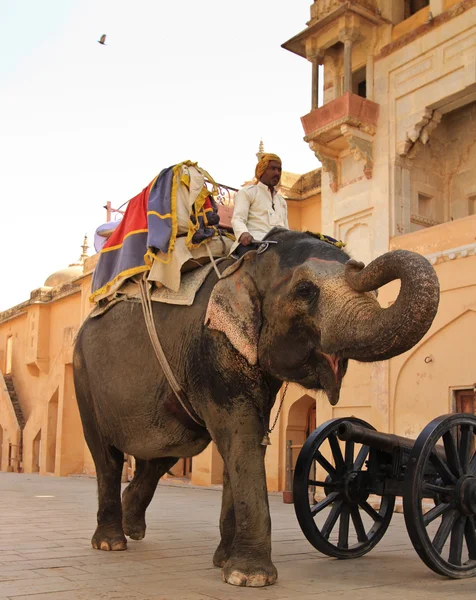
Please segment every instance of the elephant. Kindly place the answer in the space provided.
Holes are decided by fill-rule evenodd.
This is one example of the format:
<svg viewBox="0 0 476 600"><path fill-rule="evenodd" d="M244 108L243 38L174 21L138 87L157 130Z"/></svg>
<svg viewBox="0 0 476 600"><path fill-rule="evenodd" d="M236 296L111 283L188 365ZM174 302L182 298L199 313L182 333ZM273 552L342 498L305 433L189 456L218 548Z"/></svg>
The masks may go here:
<svg viewBox="0 0 476 600"><path fill-rule="evenodd" d="M404 250L389 251L365 266L337 246L310 233L274 228L265 238L270 247L248 252L237 263L230 259L220 263L221 279L212 269L191 306L178 306L153 302L153 318L166 358L194 413L205 423L197 422L172 391L152 349L140 303L118 302L101 316L85 320L77 336L73 359L76 395L85 437L96 467L98 490L97 528L92 538L92 547L103 550L126 550L126 535L135 540L143 539L146 529L145 513L161 477L180 458L198 455L213 439L224 462L222 503L219 527L221 539L213 558L214 565L222 568L223 581L234 585L263 586L275 583L278 574L271 558L271 526L266 483L263 436L268 431L271 407L283 382L294 382L312 390L323 390L332 405L336 404L349 360L367 362L387 360L413 347L426 333L435 317L439 300L439 283L434 269L423 256ZM376 289L397 278L402 282L397 300L387 309L379 306ZM121 496L121 476L124 452L136 458L135 475Z"/></svg>

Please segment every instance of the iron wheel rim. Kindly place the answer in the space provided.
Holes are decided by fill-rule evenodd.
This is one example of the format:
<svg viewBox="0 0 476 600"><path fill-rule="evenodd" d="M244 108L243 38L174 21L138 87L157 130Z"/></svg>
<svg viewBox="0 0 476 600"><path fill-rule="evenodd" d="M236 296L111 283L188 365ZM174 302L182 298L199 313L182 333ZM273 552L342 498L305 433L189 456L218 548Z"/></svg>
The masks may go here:
<svg viewBox="0 0 476 600"><path fill-rule="evenodd" d="M444 415L435 419L423 430L417 439L409 458L409 464L405 478L403 503L405 521L408 533L415 549L422 560L428 567L438 574L455 579L472 577L476 575L476 506L466 508L465 496L468 487L476 504L476 416L468 414ZM424 500L430 497L430 491L435 506L425 513L423 505ZM429 461L437 475L428 475ZM430 533L430 527L435 527L440 519L436 534ZM443 441L443 445L438 445L438 441Z"/></svg>
<svg viewBox="0 0 476 600"><path fill-rule="evenodd" d="M318 550L324 554L341 559L357 558L366 554L381 540L391 521L396 496L387 495L381 497L379 509L375 509L363 498L350 501L344 490L352 474L362 471L371 448L361 445L359 453L352 455L352 469L346 464L347 470L335 473L329 472L330 467L337 467L325 459L320 450L327 439L334 462L340 462L336 444L338 427L342 422L347 421L375 430L371 425L357 417L331 419L318 427L307 439L301 450L296 463L293 484L294 507L299 524L308 541ZM309 503L309 487L317 487L330 492L312 507ZM310 477L314 460L331 476L322 482ZM345 463L350 463L351 452L348 448L355 448L354 442L344 442L344 451L341 457ZM322 527L317 526L315 517L327 507L331 507L329 513ZM352 524L357 543L349 545L349 529ZM364 525L362 519L363 513L374 523L369 527ZM333 543L329 539L338 525L337 543ZM333 486L335 491L330 491Z"/></svg>

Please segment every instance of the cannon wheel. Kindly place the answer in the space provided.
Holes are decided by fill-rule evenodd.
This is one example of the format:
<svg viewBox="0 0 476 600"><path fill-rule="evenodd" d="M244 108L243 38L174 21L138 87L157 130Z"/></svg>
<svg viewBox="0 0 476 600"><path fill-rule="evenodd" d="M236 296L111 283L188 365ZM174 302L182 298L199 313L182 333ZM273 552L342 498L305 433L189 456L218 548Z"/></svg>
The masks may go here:
<svg viewBox="0 0 476 600"><path fill-rule="evenodd" d="M406 526L415 550L426 565L438 574L454 578L464 578L476 575L476 417L469 414L455 414L436 418L424 429L417 439L411 453L405 478L403 503ZM423 502L424 498L431 498L436 506L426 511Z"/></svg>
<svg viewBox="0 0 476 600"><path fill-rule="evenodd" d="M332 419L321 425L308 438L302 448L296 463L293 486L294 506L301 529L310 543L318 550L326 555L342 559L361 557L367 553L381 540L391 521L395 500L395 496L386 496L381 498L378 511L368 503L368 494L358 490L356 486L358 473L366 470L366 461L369 454L369 446L362 446L355 457L355 442L338 443L337 432L339 425L344 421L349 421L373 430L372 426L356 417ZM317 481L314 473L316 461L328 474L324 481ZM319 488L327 495L322 501L315 502L314 497ZM325 513L320 512L330 508L322 526L316 523ZM331 457L329 462L321 451ZM333 532L339 520L338 531ZM364 526L362 515L367 522Z"/></svg>

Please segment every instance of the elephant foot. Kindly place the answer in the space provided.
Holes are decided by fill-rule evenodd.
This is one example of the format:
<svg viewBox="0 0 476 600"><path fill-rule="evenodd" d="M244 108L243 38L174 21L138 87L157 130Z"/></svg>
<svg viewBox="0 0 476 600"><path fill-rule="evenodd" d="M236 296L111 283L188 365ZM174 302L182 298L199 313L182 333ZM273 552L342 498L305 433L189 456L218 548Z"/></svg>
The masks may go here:
<svg viewBox="0 0 476 600"><path fill-rule="evenodd" d="M126 514L123 519L123 528L124 534L134 540L141 540L145 537L146 527L145 518L135 517Z"/></svg>
<svg viewBox="0 0 476 600"><path fill-rule="evenodd" d="M222 541L221 541L214 554L213 561L214 566L222 568L226 563L229 559L231 554L231 550L225 546Z"/></svg>
<svg viewBox="0 0 476 600"><path fill-rule="evenodd" d="M222 571L223 579L226 583L237 586L258 587L262 587L274 584L277 579L277 571L270 559L264 560L245 558L231 557L224 566Z"/></svg>
<svg viewBox="0 0 476 600"><path fill-rule="evenodd" d="M122 530L116 526L98 526L92 538L91 542L94 549L106 551L122 551L127 549L127 542Z"/></svg>

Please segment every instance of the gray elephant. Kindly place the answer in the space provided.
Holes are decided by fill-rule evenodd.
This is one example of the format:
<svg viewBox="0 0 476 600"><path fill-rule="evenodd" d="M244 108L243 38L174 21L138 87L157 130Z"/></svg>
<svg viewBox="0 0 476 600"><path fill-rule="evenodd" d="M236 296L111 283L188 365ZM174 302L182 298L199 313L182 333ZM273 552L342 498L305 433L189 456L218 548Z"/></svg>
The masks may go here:
<svg viewBox="0 0 476 600"><path fill-rule="evenodd" d="M209 275L190 308L152 303L156 328L170 365L185 393L191 410L206 424L202 427L194 421L174 395L152 350L140 305L120 301L101 317L87 319L79 332L74 353L74 381L85 437L96 466L99 502L96 530L91 541L94 548L105 550L125 550L126 538L143 539L146 530L145 513L161 476L181 457L197 456L213 439L224 461L222 508L220 520L221 540L213 558L214 565L222 567L224 581L235 585L262 586L274 583L278 575L271 559L271 528L265 476L263 436L269 425L270 411L283 381L295 382L309 389L325 391L331 404L336 404L349 359L367 362L386 360L413 347L429 329L438 308L439 286L435 271L424 257L401 249L379 257L366 267L335 246L308 233L274 229L266 238L278 242L262 253L252 251L245 255L234 272L219 280L214 272ZM380 308L374 290L395 279L402 280L399 297L389 309ZM120 496L124 452L137 458L134 478ZM221 271L232 263L221 263Z"/></svg>

